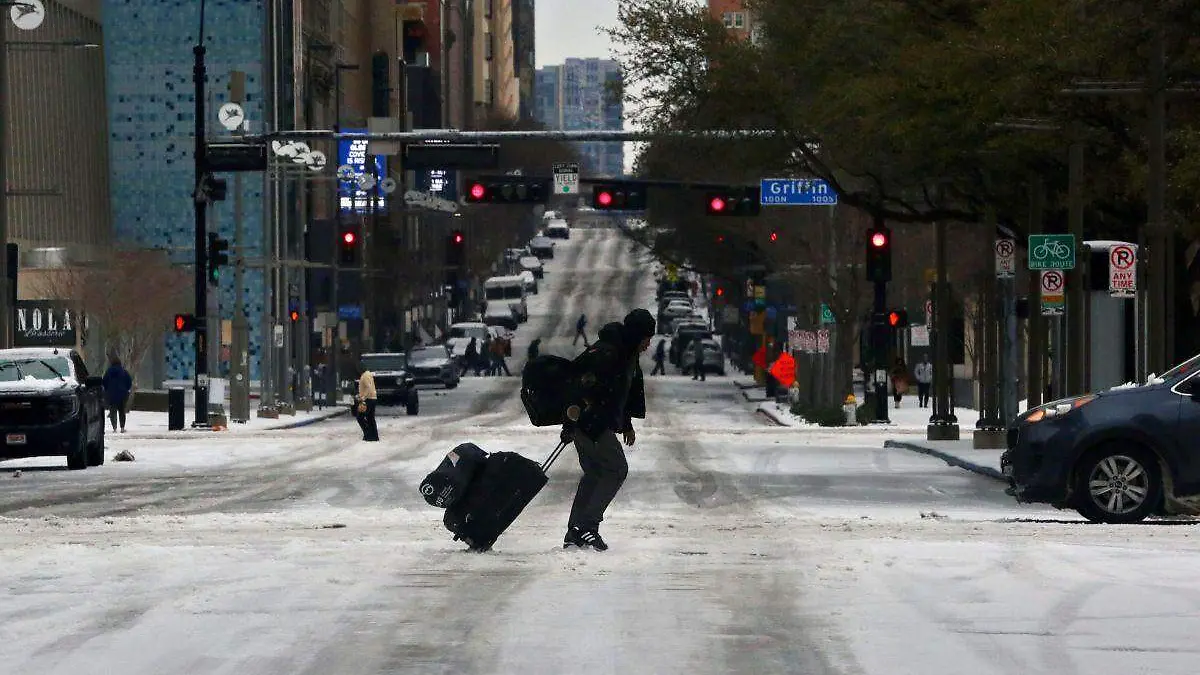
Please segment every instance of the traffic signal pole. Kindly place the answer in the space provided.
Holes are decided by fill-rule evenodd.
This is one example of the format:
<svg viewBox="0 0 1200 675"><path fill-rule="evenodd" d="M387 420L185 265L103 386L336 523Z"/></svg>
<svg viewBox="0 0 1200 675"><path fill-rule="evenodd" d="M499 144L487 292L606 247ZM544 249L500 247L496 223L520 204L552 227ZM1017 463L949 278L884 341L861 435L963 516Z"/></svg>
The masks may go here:
<svg viewBox="0 0 1200 675"><path fill-rule="evenodd" d="M875 409L875 422L890 422L887 403L888 359L891 330L887 323L881 320L887 312L887 281L874 281L874 299L872 317L872 337L875 366L872 375Z"/></svg>
<svg viewBox="0 0 1200 675"><path fill-rule="evenodd" d="M194 160L195 166L194 214L195 242L195 280L194 314L196 319L195 334L195 418L192 427L208 427L208 388L207 271L206 229L207 199L205 192L206 145L205 130L205 85L206 75L204 37L204 0L201 0L199 40L193 49L194 59L194 90L195 140Z"/></svg>

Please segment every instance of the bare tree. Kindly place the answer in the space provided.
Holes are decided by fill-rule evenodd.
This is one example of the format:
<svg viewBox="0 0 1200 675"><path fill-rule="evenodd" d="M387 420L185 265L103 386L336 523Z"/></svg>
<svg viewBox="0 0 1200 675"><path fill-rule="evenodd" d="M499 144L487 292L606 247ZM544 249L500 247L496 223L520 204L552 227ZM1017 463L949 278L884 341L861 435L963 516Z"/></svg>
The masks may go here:
<svg viewBox="0 0 1200 675"><path fill-rule="evenodd" d="M186 307L191 287L190 276L186 271L171 265L165 252L152 250L117 250L94 264L52 271L43 278L40 290L50 298L66 302L77 315L85 317L89 344L103 345L107 352L118 356L132 375L136 375L155 342L162 339L173 314Z"/></svg>

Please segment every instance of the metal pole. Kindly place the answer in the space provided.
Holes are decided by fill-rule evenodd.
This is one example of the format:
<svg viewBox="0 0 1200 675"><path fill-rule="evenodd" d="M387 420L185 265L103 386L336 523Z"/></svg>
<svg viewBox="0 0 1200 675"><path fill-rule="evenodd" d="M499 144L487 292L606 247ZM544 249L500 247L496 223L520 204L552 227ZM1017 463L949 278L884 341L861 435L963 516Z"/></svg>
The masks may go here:
<svg viewBox="0 0 1200 675"><path fill-rule="evenodd" d="M1042 404L1045 353L1045 331L1046 323L1041 315L1040 290L1040 276L1037 271L1029 271L1028 322L1027 383L1026 399L1029 410ZM1030 185L1030 205L1029 234L1042 233L1045 186L1041 177L1033 174Z"/></svg>
<svg viewBox="0 0 1200 675"><path fill-rule="evenodd" d="M203 192L206 151L205 127L205 95L206 77L204 37L204 0L201 0L199 40L193 49L194 59L194 82L195 146L194 154L195 172L194 208L195 262L194 268L195 298L195 418L192 427L208 427L208 363L207 296L207 260L206 237L207 197Z"/></svg>
<svg viewBox="0 0 1200 675"><path fill-rule="evenodd" d="M1148 253L1150 294L1147 302L1150 322L1149 334L1153 336L1150 345L1150 370L1157 373L1165 372L1174 358L1174 322L1171 302L1172 272L1174 268L1173 236L1165 219L1166 179L1165 142L1165 106L1166 102L1165 79L1165 39L1161 18L1155 17L1157 24L1152 37L1149 85L1152 89L1149 114L1148 145L1149 160L1147 193L1148 219L1147 227L1151 243Z"/></svg>
<svg viewBox="0 0 1200 675"><path fill-rule="evenodd" d="M7 81L7 23L0 25L0 348L7 348L12 346L10 331L13 313L13 308L10 304L16 290L9 288L9 277L7 247L9 240L9 230L7 206L7 158L8 148L13 147L8 143L7 112L9 99ZM7 9L5 3L0 3L0 7Z"/></svg>
<svg viewBox="0 0 1200 675"><path fill-rule="evenodd" d="M874 293L872 321L873 334L872 338L875 365L873 369L875 414L875 422L890 422L887 401L887 381L889 342L891 335L888 325L877 322L887 312L886 303L887 287L886 282L874 282L873 294ZM877 226L883 225L877 219ZM883 378L879 377L880 372L884 373Z"/></svg>
<svg viewBox="0 0 1200 675"><path fill-rule="evenodd" d="M1070 234L1074 237L1077 254L1076 267L1066 273L1067 294L1066 335L1065 344L1069 346L1068 352L1061 355L1066 365L1065 395L1083 394L1086 388L1084 380L1084 364L1086 332L1084 303L1085 291L1082 274L1084 229L1084 151L1079 122L1072 124L1069 153L1068 224Z"/></svg>
<svg viewBox="0 0 1200 675"><path fill-rule="evenodd" d="M1009 422L1016 417L1018 409L1018 375L1019 369L1017 351L1018 346L1017 333L1017 324L1015 308L1015 279L1008 278L1001 281L1002 295L1001 311L1003 312L1001 326L1002 330L1001 369L1002 378L1001 395L999 410L999 420L1001 428L1006 428Z"/></svg>
<svg viewBox="0 0 1200 675"><path fill-rule="evenodd" d="M340 231L342 211L340 195L341 189L341 178L333 182L333 202L334 224L332 228L332 239L331 256L332 260L331 297L332 310L334 315L334 323L329 354L329 365L330 381L327 385L329 389L328 405L337 406L340 402L341 387L339 366L341 353L339 296L340 258ZM341 65L335 62L334 87L334 129L340 133L341 111L340 82ZM340 141L336 141L335 151L340 158Z"/></svg>
<svg viewBox="0 0 1200 675"><path fill-rule="evenodd" d="M949 348L951 324L950 297L947 270L947 223L940 219L935 225L936 247L936 279L934 297L934 321L933 342L935 350L934 371L934 408L927 430L927 440L958 440L960 436L958 421L953 411L951 401L952 371Z"/></svg>

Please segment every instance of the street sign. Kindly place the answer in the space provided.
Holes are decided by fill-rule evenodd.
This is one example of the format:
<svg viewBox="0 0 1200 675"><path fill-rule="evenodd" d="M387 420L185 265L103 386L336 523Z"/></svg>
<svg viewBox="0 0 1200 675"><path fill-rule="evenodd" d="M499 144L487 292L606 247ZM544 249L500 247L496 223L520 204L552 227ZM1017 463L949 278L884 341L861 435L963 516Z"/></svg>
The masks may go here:
<svg viewBox="0 0 1200 675"><path fill-rule="evenodd" d="M284 327L280 324L275 324L273 328L274 346L281 349L284 345Z"/></svg>
<svg viewBox="0 0 1200 675"><path fill-rule="evenodd" d="M825 325L835 324L836 322L835 316L831 308L827 304L823 303L821 305L820 324Z"/></svg>
<svg viewBox="0 0 1200 675"><path fill-rule="evenodd" d="M1132 298L1136 296L1137 286L1137 263L1136 247L1127 243L1111 247L1109 254L1109 292L1111 297L1118 298Z"/></svg>
<svg viewBox="0 0 1200 675"><path fill-rule="evenodd" d="M924 305L925 321L926 326L929 327L933 326L934 322L934 309L932 300L926 300Z"/></svg>
<svg viewBox="0 0 1200 675"><path fill-rule="evenodd" d="M1065 275L1060 270L1043 270L1040 279L1042 316L1057 316L1065 314Z"/></svg>
<svg viewBox="0 0 1200 675"><path fill-rule="evenodd" d="M786 320L786 326L789 333L796 331L797 322L796 317L792 316L788 316Z"/></svg>
<svg viewBox="0 0 1200 675"><path fill-rule="evenodd" d="M830 344L830 331L827 329L822 329L817 331L816 332L816 353L825 354L829 352Z"/></svg>
<svg viewBox="0 0 1200 675"><path fill-rule="evenodd" d="M554 183L554 194L579 194L579 165L576 163L553 163Z"/></svg>
<svg viewBox="0 0 1200 675"><path fill-rule="evenodd" d="M745 284L745 295L749 298L753 298L754 292L754 287L753 280L748 278Z"/></svg>
<svg viewBox="0 0 1200 675"><path fill-rule="evenodd" d="M997 278L1004 279L1014 278L1016 265L1015 260L1015 242L1011 239L997 239L994 244L995 262L995 273Z"/></svg>
<svg viewBox="0 0 1200 675"><path fill-rule="evenodd" d="M221 106L218 112L218 122L229 131L236 131L242 126L246 118L244 110L239 104L232 102L228 102Z"/></svg>
<svg viewBox="0 0 1200 675"><path fill-rule="evenodd" d="M914 325L909 327L910 335L910 342L912 347L930 347L930 332L928 326L920 325Z"/></svg>
<svg viewBox="0 0 1200 675"><path fill-rule="evenodd" d="M42 0L23 0L17 3L6 2L1 4L11 6L10 17L15 27L21 30L33 30L41 26L46 17L46 10Z"/></svg>
<svg viewBox="0 0 1200 675"><path fill-rule="evenodd" d="M764 178L760 180L760 205L835 205L839 202L837 194L824 179Z"/></svg>
<svg viewBox="0 0 1200 675"><path fill-rule="evenodd" d="M759 285L754 287L754 299L757 301L765 301L766 297L766 286Z"/></svg>
<svg viewBox="0 0 1200 675"><path fill-rule="evenodd" d="M678 280L678 268L673 262L667 265L666 273L668 281L673 283ZM556 188L556 192L558 191Z"/></svg>
<svg viewBox="0 0 1200 675"><path fill-rule="evenodd" d="M1067 234L1053 234L1049 235L1029 235L1028 266L1029 270L1072 269L1076 266L1076 243L1073 235Z"/></svg>

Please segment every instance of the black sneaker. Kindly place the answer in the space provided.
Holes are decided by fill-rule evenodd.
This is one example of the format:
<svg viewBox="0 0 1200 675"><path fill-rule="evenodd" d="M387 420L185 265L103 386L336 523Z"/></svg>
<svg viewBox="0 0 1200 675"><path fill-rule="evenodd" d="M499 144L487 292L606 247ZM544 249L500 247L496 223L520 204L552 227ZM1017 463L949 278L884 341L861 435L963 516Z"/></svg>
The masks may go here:
<svg viewBox="0 0 1200 675"><path fill-rule="evenodd" d="M597 551L605 551L609 548L596 530L586 530L572 526L568 531L564 539L564 549L574 546L581 548L592 548Z"/></svg>

